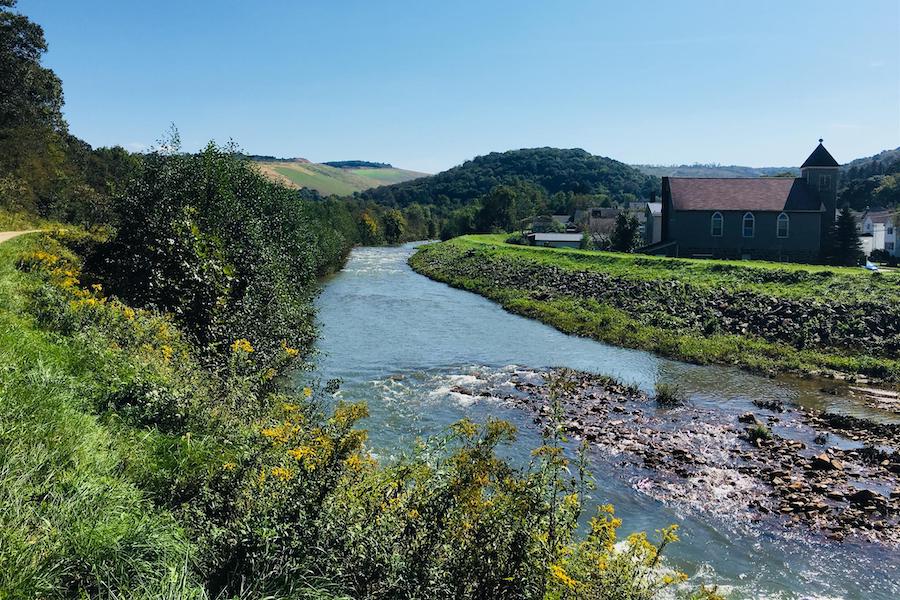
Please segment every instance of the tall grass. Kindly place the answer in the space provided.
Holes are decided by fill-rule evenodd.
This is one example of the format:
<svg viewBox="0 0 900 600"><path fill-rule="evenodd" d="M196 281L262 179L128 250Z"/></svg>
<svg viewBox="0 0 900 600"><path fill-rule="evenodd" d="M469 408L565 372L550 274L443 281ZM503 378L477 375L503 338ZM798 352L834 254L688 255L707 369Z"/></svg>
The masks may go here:
<svg viewBox="0 0 900 600"><path fill-rule="evenodd" d="M617 540L619 521L608 506L597 515L586 538L578 536L578 523L586 502L584 480L569 474L569 461L552 432L526 469L515 469L499 457L500 448L515 438L515 428L500 421L457 423L446 435L419 443L388 464L379 464L365 449L364 406L328 402L335 386L312 386L290 397L273 386L269 359L257 365L250 340L235 339L225 366L213 372L201 366L195 349L167 316L133 308L80 283L80 260L50 236L31 236L0 247L0 597L183 598L568 598L595 597L648 599L685 577L659 567L663 548L676 539L673 528L663 529L657 543L640 534ZM77 246L79 233L61 236ZM290 357L298 352L284 345L282 353Z"/></svg>

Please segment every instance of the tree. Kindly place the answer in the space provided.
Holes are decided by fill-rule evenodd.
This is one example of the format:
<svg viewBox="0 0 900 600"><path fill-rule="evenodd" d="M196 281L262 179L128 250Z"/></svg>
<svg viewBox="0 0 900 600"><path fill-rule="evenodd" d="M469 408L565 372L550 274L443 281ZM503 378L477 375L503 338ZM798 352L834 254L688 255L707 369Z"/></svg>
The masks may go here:
<svg viewBox="0 0 900 600"><path fill-rule="evenodd" d="M611 235L611 246L612 250L622 252L632 252L637 247L638 239L639 222L635 216L630 214L625 211L620 211L616 218L615 227Z"/></svg>
<svg viewBox="0 0 900 600"><path fill-rule="evenodd" d="M40 65L40 57L48 50L42 28L24 16L5 9L10 9L16 6L16 0L0 0L0 131L26 126L49 127L54 130L64 130L64 122L61 112L63 101L61 82L53 71Z"/></svg>
<svg viewBox="0 0 900 600"><path fill-rule="evenodd" d="M364 211L360 216L358 225L360 242L364 245L379 245L381 241L380 229L377 221L368 211Z"/></svg>
<svg viewBox="0 0 900 600"><path fill-rule="evenodd" d="M481 207L476 216L476 226L479 231L488 232L496 230L508 231L512 229L515 218L516 193L513 187L506 185L498 185L493 188L482 198Z"/></svg>
<svg viewBox="0 0 900 600"><path fill-rule="evenodd" d="M824 251L826 255L826 262L837 265L852 266L859 265L863 258L862 246L859 237L856 220L849 208L845 205L839 213L835 223L829 230L826 240Z"/></svg>
<svg viewBox="0 0 900 600"><path fill-rule="evenodd" d="M391 209L384 214L383 219L385 240L390 244L396 244L400 242L406 229L407 223L402 213L396 209Z"/></svg>

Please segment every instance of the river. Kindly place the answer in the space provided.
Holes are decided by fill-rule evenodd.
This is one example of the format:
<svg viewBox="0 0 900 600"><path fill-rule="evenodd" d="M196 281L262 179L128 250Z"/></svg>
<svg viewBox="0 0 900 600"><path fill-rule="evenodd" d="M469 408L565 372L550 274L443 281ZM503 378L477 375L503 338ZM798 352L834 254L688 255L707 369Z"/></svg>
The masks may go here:
<svg viewBox="0 0 900 600"><path fill-rule="evenodd" d="M680 384L692 410L733 414L753 409L752 399L761 398L881 418L885 416L850 399L821 393L814 382L763 378L731 368L689 365L564 334L535 321L512 315L484 298L430 280L413 272L405 263L415 247L410 245L392 248L362 248L354 250L345 268L327 281L317 301L321 335L316 358L317 377L343 379L340 395L347 400L367 400L371 415L365 423L374 452L384 461L419 437L441 432L451 423L465 416L480 421L493 414L519 426L520 438L507 452L512 460L522 460L541 440L531 415L486 397L459 393L459 386L474 390L497 386L512 376L558 365L608 375L650 391L658 380ZM876 544L826 541L823 537L746 520L741 513L730 515L726 498L714 511L689 501L669 502L652 492L654 485L616 467L596 450L589 457L597 485L591 500L599 504L611 502L624 522L623 531L654 530L672 523L679 524L682 541L667 551L670 563L690 574L692 584L715 583L736 598L900 598L900 556Z"/></svg>

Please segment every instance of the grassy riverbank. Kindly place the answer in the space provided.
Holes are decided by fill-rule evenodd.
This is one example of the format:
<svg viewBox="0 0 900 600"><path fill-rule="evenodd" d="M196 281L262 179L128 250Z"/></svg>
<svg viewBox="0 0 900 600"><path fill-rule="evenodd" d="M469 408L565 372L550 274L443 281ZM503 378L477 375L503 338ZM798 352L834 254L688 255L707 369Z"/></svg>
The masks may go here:
<svg viewBox="0 0 900 600"><path fill-rule="evenodd" d="M169 315L124 304L99 284L86 285L82 260L70 249L91 245L85 233L71 230L19 237L0 246L0 598L228 598L243 599L469 597L530 598L623 597L646 600L685 577L656 565L662 548L677 538L666 528L656 544L637 534L615 547L617 520L609 507L601 509L584 538L577 533L587 481L570 477L557 435L551 433L526 470L513 469L494 452L516 434L509 424L460 422L439 439L426 441L383 466L364 450L365 432L357 427L366 407L333 402L331 395L338 383L315 384L291 396L280 389L275 375L303 354L282 343L281 357L259 355L252 340L235 338L222 362L213 361Z"/></svg>
<svg viewBox="0 0 900 600"><path fill-rule="evenodd" d="M895 274L873 274L856 269L759 262L707 261L560 249L524 247L504 243L503 235L464 236L444 243L422 247L409 261L413 268L426 276L488 297L513 312L541 320L565 332L585 336L616 345L645 350L688 362L730 364L770 374L781 372L831 376L838 374L895 382L900 381L900 278Z"/></svg>

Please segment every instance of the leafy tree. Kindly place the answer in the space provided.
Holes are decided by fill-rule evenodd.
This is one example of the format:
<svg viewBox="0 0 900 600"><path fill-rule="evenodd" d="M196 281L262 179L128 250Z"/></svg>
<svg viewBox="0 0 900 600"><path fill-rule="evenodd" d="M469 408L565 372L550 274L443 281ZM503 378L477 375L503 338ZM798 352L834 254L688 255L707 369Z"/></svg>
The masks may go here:
<svg viewBox="0 0 900 600"><path fill-rule="evenodd" d="M481 200L482 205L476 216L476 225L479 231L487 232L496 230L507 231L512 229L516 214L516 190L507 184L493 187Z"/></svg>
<svg viewBox="0 0 900 600"><path fill-rule="evenodd" d="M9 130L21 127L45 127L55 130L64 130L64 123L61 112L63 101L62 84L53 71L40 65L40 59L47 47L42 28L24 16L7 9L15 8L16 0L0 0L0 130Z"/></svg>
<svg viewBox="0 0 900 600"><path fill-rule="evenodd" d="M635 216L624 211L620 211L616 218L615 227L611 235L611 246L612 250L620 252L632 252L637 247L638 241L639 222Z"/></svg>
<svg viewBox="0 0 900 600"><path fill-rule="evenodd" d="M407 224L402 212L396 209L393 209L386 212L383 218L385 240L390 244L396 244L400 242L405 232Z"/></svg>
<svg viewBox="0 0 900 600"><path fill-rule="evenodd" d="M378 222L368 211L364 211L360 216L358 225L360 242L364 245L380 245L382 240L380 228Z"/></svg>

